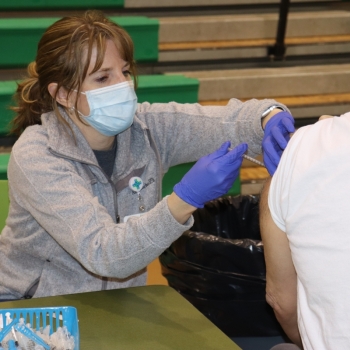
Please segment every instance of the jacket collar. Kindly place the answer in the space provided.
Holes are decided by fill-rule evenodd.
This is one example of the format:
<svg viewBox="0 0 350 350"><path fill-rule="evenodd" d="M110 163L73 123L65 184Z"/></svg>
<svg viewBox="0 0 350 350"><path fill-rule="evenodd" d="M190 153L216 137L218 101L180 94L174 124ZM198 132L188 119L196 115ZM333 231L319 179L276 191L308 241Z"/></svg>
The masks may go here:
<svg viewBox="0 0 350 350"><path fill-rule="evenodd" d="M63 109L60 109L61 114L70 126L74 133L74 136L69 128L58 121L54 111L43 114L41 118L43 126L47 129L48 137L48 145L54 153L58 154L63 157L71 159L79 162L99 166L93 151L80 130L64 111ZM117 171L117 177L135 169L143 167L146 161L143 155L146 148L146 141L144 136L147 126L135 116L132 126L117 136L117 152L116 163L118 164Z"/></svg>
<svg viewBox="0 0 350 350"><path fill-rule="evenodd" d="M68 116L63 109L60 109L61 114L72 130L62 123L58 121L54 111L43 114L41 118L42 124L46 129L48 134L48 147L54 152L64 157L76 160L80 162L97 165L98 164L93 152L87 141L80 130ZM72 133L73 130L74 136Z"/></svg>

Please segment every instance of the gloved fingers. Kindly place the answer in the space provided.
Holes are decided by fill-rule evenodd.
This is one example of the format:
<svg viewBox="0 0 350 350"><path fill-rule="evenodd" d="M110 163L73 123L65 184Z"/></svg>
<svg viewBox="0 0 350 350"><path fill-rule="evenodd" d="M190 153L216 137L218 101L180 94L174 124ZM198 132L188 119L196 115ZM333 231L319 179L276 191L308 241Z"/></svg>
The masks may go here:
<svg viewBox="0 0 350 350"><path fill-rule="evenodd" d="M248 145L244 143L239 145L225 155L212 161L211 162L207 169L215 178L218 182L223 184L228 183L232 184L237 176L236 174L239 170L241 166L243 159L243 154L247 151Z"/></svg>
<svg viewBox="0 0 350 350"><path fill-rule="evenodd" d="M294 119L290 113L283 111L285 112L280 112L273 116L267 123L265 129L265 135L262 143L263 155L264 163L270 175L273 175L276 170L283 152L287 145L290 138L290 133L293 133L295 130L294 123Z"/></svg>
<svg viewBox="0 0 350 350"><path fill-rule="evenodd" d="M268 134L271 128L275 126L279 126L282 128L286 128L286 130L290 133L295 131L294 124L294 119L290 113L285 111L281 111L273 116L267 123L265 127L265 134L267 133Z"/></svg>
<svg viewBox="0 0 350 350"><path fill-rule="evenodd" d="M262 148L263 148L263 152L268 154L271 159L275 159L276 161L276 163L278 163L283 151L283 150L272 136L268 136L263 143Z"/></svg>
<svg viewBox="0 0 350 350"><path fill-rule="evenodd" d="M275 151L273 143L271 139L271 136L264 138L262 146L264 156L266 154L270 156L272 152L273 154Z"/></svg>
<svg viewBox="0 0 350 350"><path fill-rule="evenodd" d="M228 162L221 162L221 166L220 173L223 174L224 177L230 178L234 173L239 171L240 167L242 166L243 158L244 157L239 157L237 158ZM234 181L234 180L235 179L231 180Z"/></svg>
<svg viewBox="0 0 350 350"><path fill-rule="evenodd" d="M295 132L294 119L287 118L283 118L282 121L282 122L284 126L288 132L288 133L292 133Z"/></svg>
<svg viewBox="0 0 350 350"><path fill-rule="evenodd" d="M287 132L282 132L280 128L276 126L271 129L271 134L270 134L274 139L277 144L281 149L285 149L287 145L290 138L289 133Z"/></svg>
<svg viewBox="0 0 350 350"><path fill-rule="evenodd" d="M277 168L277 165L270 159L268 155L264 155L264 163L269 174L270 174L272 177L275 172Z"/></svg>
<svg viewBox="0 0 350 350"><path fill-rule="evenodd" d="M225 155L220 158L215 159L215 162L211 162L212 168L213 169L217 169L218 171L220 167L224 172L231 172L233 169L238 168L241 166L243 159L243 154L247 151L248 145L246 144L240 144L233 149L231 150Z"/></svg>
<svg viewBox="0 0 350 350"><path fill-rule="evenodd" d="M266 167L271 176L273 174L277 168L280 158L282 154L282 150L278 145L273 143L270 137L268 137L266 141L263 145L263 160Z"/></svg>
<svg viewBox="0 0 350 350"><path fill-rule="evenodd" d="M228 192L239 175L239 171L238 170L233 172L232 171L231 177L229 181L227 181L226 185L223 190L223 193L219 194L219 196L222 195L226 194Z"/></svg>
<svg viewBox="0 0 350 350"><path fill-rule="evenodd" d="M220 148L213 152L214 153L209 154L209 158L212 160L219 158L223 156L228 152L228 148L230 147L231 143L230 141L225 141L220 147Z"/></svg>
<svg viewBox="0 0 350 350"><path fill-rule="evenodd" d="M223 162L225 162L227 164L232 164L238 160L241 162L243 161L243 155L248 149L248 144L246 143L242 143L240 144L230 151L223 157Z"/></svg>
<svg viewBox="0 0 350 350"><path fill-rule="evenodd" d="M268 154L264 154L263 156L263 160L266 168L268 172L271 176L273 175L277 168L277 166L271 159Z"/></svg>

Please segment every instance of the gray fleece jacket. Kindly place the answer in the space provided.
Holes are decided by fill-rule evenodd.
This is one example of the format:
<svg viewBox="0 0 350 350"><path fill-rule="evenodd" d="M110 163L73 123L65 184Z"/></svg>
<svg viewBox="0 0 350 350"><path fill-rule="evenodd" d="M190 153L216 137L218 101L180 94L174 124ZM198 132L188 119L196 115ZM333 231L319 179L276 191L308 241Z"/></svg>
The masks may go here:
<svg viewBox="0 0 350 350"><path fill-rule="evenodd" d="M230 140L234 146L242 142L248 142L251 156L260 154L263 134L260 117L264 110L277 102L273 100L251 100L244 103L233 98L225 107L203 107L198 104L139 104L132 127L117 136L117 153L112 178L108 179L98 163L92 150L78 128L65 116L74 131L75 139L56 118L53 112L42 114L42 125L29 126L13 146L8 168L10 205L8 219L0 237L0 299L18 299L30 296L39 297L144 285L146 281L146 266L157 257L175 240L194 223L192 218L182 226L175 220L169 211L166 198L161 199L161 185L162 177L172 165L194 161L218 148L225 140ZM145 185L141 192L146 210L144 215L124 221L124 217L139 213L140 201L127 185L132 176L141 176Z"/></svg>

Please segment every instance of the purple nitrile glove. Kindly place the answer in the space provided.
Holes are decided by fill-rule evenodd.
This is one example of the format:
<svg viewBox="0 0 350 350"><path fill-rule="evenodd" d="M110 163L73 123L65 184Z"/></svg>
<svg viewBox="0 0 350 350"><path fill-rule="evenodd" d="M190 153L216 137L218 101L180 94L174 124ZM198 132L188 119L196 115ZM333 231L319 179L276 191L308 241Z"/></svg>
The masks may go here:
<svg viewBox="0 0 350 350"><path fill-rule="evenodd" d="M262 143L263 157L264 163L267 169L271 176L273 175L276 170L280 160L283 151L286 147L290 139L290 133L293 133L295 130L294 123L294 119L290 113L283 111L273 116L267 123L265 127L264 135Z"/></svg>
<svg viewBox="0 0 350 350"><path fill-rule="evenodd" d="M231 142L227 141L216 151L199 159L193 166L184 176L180 182L174 186L174 192L183 200L194 207L203 208L206 202L217 198L227 193L233 184L239 173L243 158L243 154L247 151L248 145L243 143L232 150L228 151Z"/></svg>

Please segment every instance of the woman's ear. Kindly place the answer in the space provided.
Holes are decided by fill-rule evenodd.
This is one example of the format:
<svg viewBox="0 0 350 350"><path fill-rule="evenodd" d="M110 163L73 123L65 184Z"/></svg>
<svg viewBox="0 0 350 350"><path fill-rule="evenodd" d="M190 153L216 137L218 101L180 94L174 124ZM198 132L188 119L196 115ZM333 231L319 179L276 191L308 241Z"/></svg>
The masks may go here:
<svg viewBox="0 0 350 350"><path fill-rule="evenodd" d="M58 91L57 95L56 96L57 87L57 83L50 83L48 86L48 90L50 94L58 103L67 108L71 108L71 104L68 98L68 94L66 90L65 89L61 87Z"/></svg>

